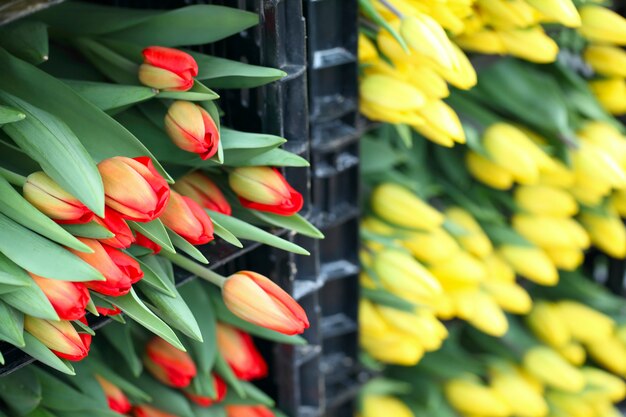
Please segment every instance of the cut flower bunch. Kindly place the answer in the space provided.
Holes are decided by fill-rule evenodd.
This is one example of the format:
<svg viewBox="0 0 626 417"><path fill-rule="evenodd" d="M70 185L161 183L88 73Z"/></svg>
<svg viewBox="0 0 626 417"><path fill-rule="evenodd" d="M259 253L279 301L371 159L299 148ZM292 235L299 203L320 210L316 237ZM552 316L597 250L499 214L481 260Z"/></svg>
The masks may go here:
<svg viewBox="0 0 626 417"><path fill-rule="evenodd" d="M191 307L206 290L196 294L177 288L172 267L183 268L219 289L214 295L230 319L245 324L246 331L276 337L300 334L310 325L305 312L291 296L265 276L248 270L224 277L205 267L217 243L239 247L253 241L306 256L307 250L265 229L281 228L319 239L323 235L300 214L305 198L287 182L280 167L307 167L307 160L281 149L283 138L266 134L236 131L221 125L223 115L215 89L255 88L284 77L282 71L219 58L182 47L210 44L258 24L257 14L220 6L198 5L167 11L123 9L70 1L0 28L0 227L0 339L64 374L76 374L72 363L88 356L94 332L90 326L99 327L105 317L121 322L130 321L138 333L153 332L155 350L179 359L188 346L206 346L215 357L215 334L206 334L209 317ZM25 371L28 380L44 380L50 371ZM168 373L147 361L145 366L157 380ZM210 379L212 364L203 353L203 375ZM96 379L105 390L116 384L105 376ZM137 401L134 415L160 415L143 409ZM214 395L205 378L202 393Z"/></svg>
<svg viewBox="0 0 626 417"><path fill-rule="evenodd" d="M600 77L624 77L616 72L626 37L626 19L597 1L443 1L375 0L360 2L364 21L360 44L362 114L379 123L362 140L362 177L367 191L362 222L360 333L363 363L381 374L362 390L359 413L365 417L389 414L405 417L426 415L507 417L582 416L604 417L621 415L616 405L626 397L626 341L623 336L626 300L603 287L608 259L626 259L626 234L624 209L626 128L609 113L618 114L619 89L606 87L613 103L598 90ZM513 56L486 58L477 53Z"/></svg>

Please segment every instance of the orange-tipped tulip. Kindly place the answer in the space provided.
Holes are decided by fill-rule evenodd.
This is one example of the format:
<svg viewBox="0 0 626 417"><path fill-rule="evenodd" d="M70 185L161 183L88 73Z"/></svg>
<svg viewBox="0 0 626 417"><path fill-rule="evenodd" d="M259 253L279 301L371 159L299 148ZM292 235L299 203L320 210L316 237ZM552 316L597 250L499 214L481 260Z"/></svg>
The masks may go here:
<svg viewBox="0 0 626 417"><path fill-rule="evenodd" d="M98 382L102 388L105 394L110 409L116 412L121 414L125 414L129 412L132 407L128 399L121 389L106 379L99 375L95 375L95 378Z"/></svg>
<svg viewBox="0 0 626 417"><path fill-rule="evenodd" d="M211 219L198 203L188 197L182 196L174 191L172 191L167 206L160 219L164 224L192 244L197 245L206 244L214 239L213 232L213 225Z"/></svg>
<svg viewBox="0 0 626 417"><path fill-rule="evenodd" d="M237 377L243 380L248 381L261 378L267 376L267 365L259 351L256 348L250 335L232 326L221 323L217 323L217 344L219 350Z"/></svg>
<svg viewBox="0 0 626 417"><path fill-rule="evenodd" d="M86 223L92 220L95 214L76 198L62 188L46 174L42 170L29 175L23 187L23 196L34 206L49 217L59 223L65 224L82 223Z"/></svg>
<svg viewBox="0 0 626 417"><path fill-rule="evenodd" d="M164 384L176 388L183 388L188 386L196 375L197 371L195 364L188 353L179 350L160 337L155 337L147 343L143 361L145 366L152 376Z"/></svg>
<svg viewBox="0 0 626 417"><path fill-rule="evenodd" d="M227 391L227 384L218 376L212 373L213 384L213 388L216 394L215 398L213 398L196 394L190 391L184 391L185 396L190 400L196 404L202 407L208 407L214 404L221 402L225 398Z"/></svg>
<svg viewBox="0 0 626 417"><path fill-rule="evenodd" d="M101 242L118 249L124 249L130 247L131 244L135 242L135 238L130 228L124 219L116 212L108 207L105 207L105 217L103 218L95 217L95 221L115 235L114 237L106 239L101 239Z"/></svg>
<svg viewBox="0 0 626 417"><path fill-rule="evenodd" d="M43 344L55 353L58 357L73 361L79 361L88 355L89 349L91 342L91 336L87 334L77 332L70 321L55 321L40 319L29 316L24 316L24 329ZM84 317L81 321L85 323Z"/></svg>
<svg viewBox="0 0 626 417"><path fill-rule="evenodd" d="M146 404L142 404L134 407L133 412L135 417L179 417L173 414L167 413L154 407L150 406Z"/></svg>
<svg viewBox="0 0 626 417"><path fill-rule="evenodd" d="M136 232L136 239L135 243L138 245L151 250L154 254L158 254L161 250L161 246L151 240L142 234L138 232Z"/></svg>
<svg viewBox="0 0 626 417"><path fill-rule="evenodd" d="M123 218L136 221L145 222L153 220L162 214L169 198L170 190L166 181L154 168L152 161L149 157L142 157L130 158L119 156L104 160L97 165L103 181L106 205L120 214Z"/></svg>
<svg viewBox="0 0 626 417"><path fill-rule="evenodd" d="M180 148L186 151L198 154L204 160L212 157L217 153L220 136L219 129L207 111L199 105L186 101L176 101L169 107L168 112L165 118L165 129L172 141Z"/></svg>
<svg viewBox="0 0 626 417"><path fill-rule="evenodd" d="M240 167L233 170L229 176L229 185L238 196L240 201L243 206L254 210L270 212L280 215L289 216L297 213L303 207L303 199L302 195L292 188L287 182L280 172L276 168L264 167Z"/></svg>
<svg viewBox="0 0 626 417"><path fill-rule="evenodd" d="M78 237L79 240L93 250L93 253L85 253L70 249L69 250L99 271L105 277L105 281L92 281L86 282L87 287L102 294L112 296L119 296L124 295L130 291L132 284L138 281L143 277L143 273L138 262L128 255L107 245L102 244L96 240Z"/></svg>
<svg viewBox="0 0 626 417"><path fill-rule="evenodd" d="M194 58L190 55L182 51L171 48L156 46L152 46L145 48L142 52L145 62L140 66L138 76L141 83L147 86L167 91L187 91L194 85L194 78L198 73L198 66Z"/></svg>
<svg viewBox="0 0 626 417"><path fill-rule="evenodd" d="M82 283L56 280L46 278L30 273L31 277L39 288L43 291L61 320L77 320L81 318L85 315L85 309L90 299L90 296L86 286Z"/></svg>
<svg viewBox="0 0 626 417"><path fill-rule="evenodd" d="M222 289L224 302L233 313L243 319L257 325L290 335L299 334L309 327L309 322L305 312L297 302L276 284L262 275L249 271L240 271L227 278Z"/></svg>
<svg viewBox="0 0 626 417"><path fill-rule="evenodd" d="M253 406L249 405L229 405L225 407L227 417L275 417L275 414L268 408L264 406L260 405Z"/></svg>
<svg viewBox="0 0 626 417"><path fill-rule="evenodd" d="M202 206L210 210L229 215L231 215L232 211L231 207L224 195L217 185L210 179L199 172L194 172L186 175L177 181L173 187L176 191L183 195L192 199Z"/></svg>

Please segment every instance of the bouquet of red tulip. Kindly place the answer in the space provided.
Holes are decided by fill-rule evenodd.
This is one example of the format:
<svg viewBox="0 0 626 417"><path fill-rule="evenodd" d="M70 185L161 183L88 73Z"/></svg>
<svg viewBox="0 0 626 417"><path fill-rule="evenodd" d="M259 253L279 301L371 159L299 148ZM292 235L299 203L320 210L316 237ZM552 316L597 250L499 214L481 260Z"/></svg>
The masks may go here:
<svg viewBox="0 0 626 417"><path fill-rule="evenodd" d="M181 334L198 342L206 339L188 304L194 294L176 288L172 267L173 263L221 287L225 304L234 314L252 323L287 334L301 334L309 324L303 309L286 293L267 278L248 270L223 278L196 262L207 264L210 245L201 251L195 246L212 242L215 235L240 248L243 240L256 241L299 254L309 254L305 249L262 228L279 227L319 239L323 235L300 215L304 197L290 186L277 167L307 167L307 160L279 148L286 140L272 135L236 131L221 126L218 94L211 89L254 88L285 76L282 71L219 58L194 51L173 48L182 45L201 45L219 40L258 24L256 14L219 6L197 5L169 11L120 9L80 3L66 3L3 27L0 45L0 181L0 338L63 373L75 373L67 360L77 361L88 354L93 333L86 312L124 322L127 317L182 350Z"/></svg>

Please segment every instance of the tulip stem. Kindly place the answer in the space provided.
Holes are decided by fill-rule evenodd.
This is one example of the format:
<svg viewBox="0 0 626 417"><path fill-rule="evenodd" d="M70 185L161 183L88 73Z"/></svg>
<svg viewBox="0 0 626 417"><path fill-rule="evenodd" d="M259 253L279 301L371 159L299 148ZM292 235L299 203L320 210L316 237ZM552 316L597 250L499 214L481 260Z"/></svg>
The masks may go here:
<svg viewBox="0 0 626 417"><path fill-rule="evenodd" d="M221 288L225 282L226 278L219 274L205 267L204 267L190 259L179 254L163 251L159 254L167 258L175 264L201 278Z"/></svg>
<svg viewBox="0 0 626 417"><path fill-rule="evenodd" d="M4 168L0 167L0 176L4 177L8 182L14 185L21 187L23 187L26 182L26 177L16 173Z"/></svg>

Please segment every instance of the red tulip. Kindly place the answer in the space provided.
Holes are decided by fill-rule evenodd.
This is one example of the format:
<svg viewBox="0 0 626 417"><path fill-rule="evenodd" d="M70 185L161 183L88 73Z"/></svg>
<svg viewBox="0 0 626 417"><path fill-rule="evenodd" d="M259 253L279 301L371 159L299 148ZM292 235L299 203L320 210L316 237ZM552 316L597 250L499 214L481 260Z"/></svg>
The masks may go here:
<svg viewBox="0 0 626 417"><path fill-rule="evenodd" d="M229 215L231 215L232 211L231 207L224 195L216 184L210 179L199 172L194 172L184 176L175 183L173 187L177 192L192 199L202 206L210 210Z"/></svg>
<svg viewBox="0 0 626 417"><path fill-rule="evenodd" d="M179 350L160 337L153 337L147 344L143 362L150 374L155 378L164 384L172 387L181 388L187 387L195 376L197 372L195 364L188 353Z"/></svg>
<svg viewBox="0 0 626 417"><path fill-rule="evenodd" d="M147 86L167 91L185 91L190 89L194 83L193 77L197 76L198 72L198 65L192 56L182 51L171 48L156 46L150 46L143 50L144 63L140 66L138 76L141 83Z"/></svg>
<svg viewBox="0 0 626 417"><path fill-rule="evenodd" d="M275 417L274 413L268 408L262 405L250 406L252 405L229 405L225 407L227 417Z"/></svg>
<svg viewBox="0 0 626 417"><path fill-rule="evenodd" d="M138 262L128 255L107 245L100 244L97 240L77 237L79 240L93 250L93 253L85 253L70 249L69 250L99 271L105 277L105 281L90 281L85 283L88 288L105 295L114 296L119 296L124 295L129 292L132 284L138 281L143 277L143 273Z"/></svg>
<svg viewBox="0 0 626 417"><path fill-rule="evenodd" d="M129 247L136 240L130 228L124 219L116 212L108 207L105 207L105 218L95 217L95 221L115 235L114 237L106 239L100 239L101 242L118 249L124 249Z"/></svg>
<svg viewBox="0 0 626 417"><path fill-rule="evenodd" d="M149 157L142 157L130 158L119 156L104 160L97 165L103 181L105 194L105 203L123 218L136 221L145 222L153 220L162 214L169 198L170 190L166 181L155 169Z"/></svg>
<svg viewBox="0 0 626 417"><path fill-rule="evenodd" d="M65 359L72 361L77 361L82 359L88 355L91 342L91 335L84 333L78 333L75 329L70 321L55 321L36 318L29 316L24 316L24 329L59 357ZM86 324L86 320L83 317L80 321Z"/></svg>
<svg viewBox="0 0 626 417"><path fill-rule="evenodd" d="M303 207L303 198L301 194L296 191L290 186L282 175L276 168L264 167L240 167L234 169L229 176L229 183L234 192L238 195L240 201L243 206L254 210L270 212L281 215L289 216L297 213Z"/></svg>
<svg viewBox="0 0 626 417"><path fill-rule="evenodd" d="M114 316L120 314L121 314L121 310L117 307L113 306L113 308L109 308L98 306L96 306L96 309L99 315L104 316Z"/></svg>
<svg viewBox="0 0 626 417"><path fill-rule="evenodd" d="M67 192L46 174L42 170L29 175L23 187L24 198L39 210L58 223L66 224L79 223L86 223L92 220L95 215L86 206L75 197Z"/></svg>
<svg viewBox="0 0 626 417"><path fill-rule="evenodd" d="M211 157L217 153L220 136L219 130L215 123L207 111L199 105L186 101L175 101L169 108L165 120L165 129L172 141L180 148L186 151L195 153L200 155L201 159L205 160Z"/></svg>
<svg viewBox="0 0 626 417"><path fill-rule="evenodd" d="M39 288L43 291L61 320L77 320L81 318L85 315L85 309L90 299L90 296L86 286L82 283L56 280L46 278L30 273L31 277Z"/></svg>
<svg viewBox="0 0 626 417"><path fill-rule="evenodd" d="M142 234L138 232L136 232L136 239L135 243L140 246L144 247L151 250L154 254L158 254L161 250L161 246L149 239L145 236Z"/></svg>
<svg viewBox="0 0 626 417"><path fill-rule="evenodd" d="M201 208L199 204L187 197L182 196L174 191L172 191L168 204L160 219L165 225L194 245L199 245L207 243L214 239L213 232L213 225L211 220L207 213Z"/></svg>
<svg viewBox="0 0 626 417"><path fill-rule="evenodd" d="M173 414L167 413L154 407L145 404L141 404L134 407L133 411L135 416L136 417L179 417Z"/></svg>
<svg viewBox="0 0 626 417"><path fill-rule="evenodd" d="M259 351L256 348L250 335L234 327L217 322L217 344L219 350L237 377L243 380L249 381L267 376L267 365Z"/></svg>
<svg viewBox="0 0 626 417"><path fill-rule="evenodd" d="M222 290L224 303L233 313L243 319L259 326L268 328L287 335L299 334L309 327L308 319L302 307L290 296L276 284L264 276L251 271L240 271L227 278Z"/></svg>
<svg viewBox="0 0 626 417"><path fill-rule="evenodd" d="M189 391L184 391L185 396L190 400L196 404L202 407L208 407L223 400L226 394L227 390L227 385L218 375L212 374L213 381L213 385L216 395L215 399L207 396L202 396Z"/></svg>
<svg viewBox="0 0 626 417"><path fill-rule="evenodd" d="M120 414L124 414L130 411L132 407L128 399L121 389L101 376L96 374L95 378L98 382L102 388L105 394L110 409Z"/></svg>

